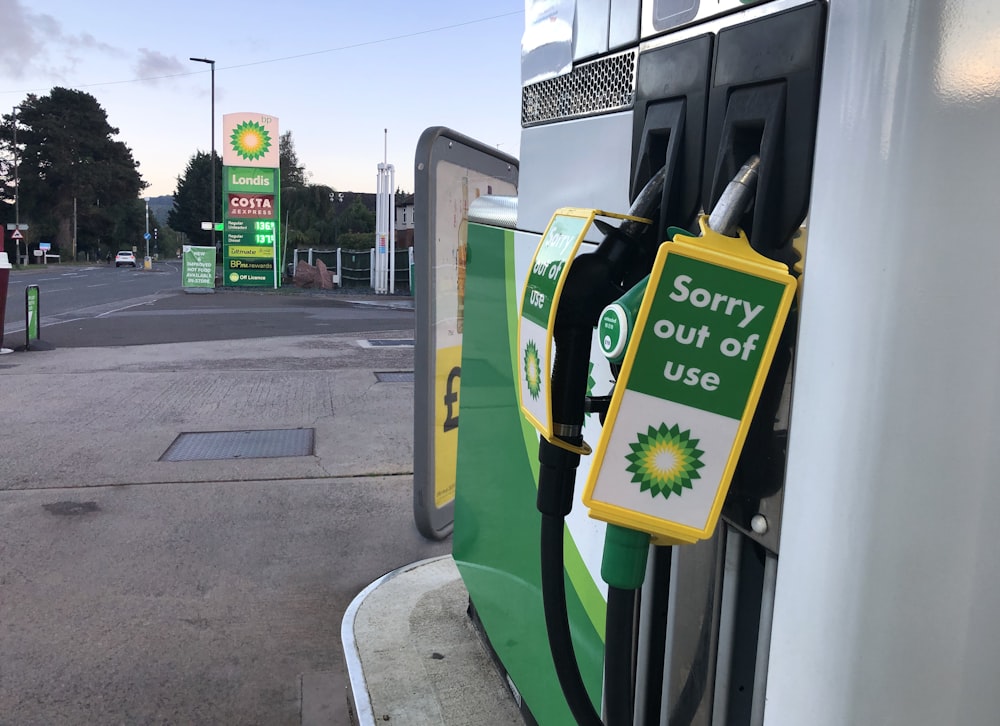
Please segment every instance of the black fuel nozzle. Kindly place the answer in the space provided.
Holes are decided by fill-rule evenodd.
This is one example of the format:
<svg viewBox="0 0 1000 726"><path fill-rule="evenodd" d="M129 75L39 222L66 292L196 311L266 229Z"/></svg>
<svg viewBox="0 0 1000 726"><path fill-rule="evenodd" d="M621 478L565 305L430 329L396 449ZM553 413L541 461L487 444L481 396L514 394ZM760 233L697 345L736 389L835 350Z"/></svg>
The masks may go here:
<svg viewBox="0 0 1000 726"><path fill-rule="evenodd" d="M657 244L649 245L643 239L650 225L633 219L626 219L617 227L603 222L597 226L605 235L594 252L577 256L569 271L561 294L553 331L556 353L553 363L552 386L553 418L559 437L574 444L581 435L586 403L585 398L593 331L604 308L622 295L630 275L641 277L649 271L637 264L647 256L654 257ZM645 185L627 212L629 216L645 219L655 217L667 171L663 166Z"/></svg>
<svg viewBox="0 0 1000 726"><path fill-rule="evenodd" d="M539 478L536 505L542 516L540 533L542 589L546 625L556 673L570 709L579 724L600 726L601 720L586 691L576 661L568 622L563 574L563 544L564 518L572 509L576 473L583 448L582 432L587 403L586 396L592 338L600 313L607 304L621 296L624 282L637 262L644 257L643 233L647 224L627 219L617 227L603 223L595 225L605 236L594 252L577 256L568 272L559 301L553 332L555 351L551 380L552 430L558 441L539 440ZM665 167L650 179L629 210L629 216L651 218L660 200L666 173Z"/></svg>

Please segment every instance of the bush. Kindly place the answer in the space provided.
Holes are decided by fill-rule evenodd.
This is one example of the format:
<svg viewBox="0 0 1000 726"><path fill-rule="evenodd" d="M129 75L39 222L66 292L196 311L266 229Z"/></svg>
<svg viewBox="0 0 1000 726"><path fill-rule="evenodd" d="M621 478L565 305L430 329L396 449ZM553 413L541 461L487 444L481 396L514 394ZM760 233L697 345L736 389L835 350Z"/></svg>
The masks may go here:
<svg viewBox="0 0 1000 726"><path fill-rule="evenodd" d="M352 233L342 233L337 236L337 245L344 249L357 250L369 250L375 246L375 232L361 233Z"/></svg>

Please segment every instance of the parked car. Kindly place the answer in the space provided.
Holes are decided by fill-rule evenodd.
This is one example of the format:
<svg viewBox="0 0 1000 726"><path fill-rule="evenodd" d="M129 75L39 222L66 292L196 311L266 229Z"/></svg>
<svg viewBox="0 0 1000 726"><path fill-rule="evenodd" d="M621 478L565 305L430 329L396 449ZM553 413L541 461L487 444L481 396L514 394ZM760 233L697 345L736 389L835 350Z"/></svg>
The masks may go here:
<svg viewBox="0 0 1000 726"><path fill-rule="evenodd" d="M119 251L115 258L115 264L116 268L125 265L131 265L134 269L137 265L134 253L131 251Z"/></svg>

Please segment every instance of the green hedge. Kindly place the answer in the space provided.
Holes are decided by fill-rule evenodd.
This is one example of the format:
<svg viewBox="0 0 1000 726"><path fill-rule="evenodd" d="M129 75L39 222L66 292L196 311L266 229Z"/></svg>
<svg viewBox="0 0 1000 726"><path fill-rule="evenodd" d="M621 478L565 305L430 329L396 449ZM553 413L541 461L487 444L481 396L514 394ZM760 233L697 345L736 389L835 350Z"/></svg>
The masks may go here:
<svg viewBox="0 0 1000 726"><path fill-rule="evenodd" d="M367 233L342 233L337 236L337 245L343 249L358 250L369 250L375 246L375 232L369 232Z"/></svg>

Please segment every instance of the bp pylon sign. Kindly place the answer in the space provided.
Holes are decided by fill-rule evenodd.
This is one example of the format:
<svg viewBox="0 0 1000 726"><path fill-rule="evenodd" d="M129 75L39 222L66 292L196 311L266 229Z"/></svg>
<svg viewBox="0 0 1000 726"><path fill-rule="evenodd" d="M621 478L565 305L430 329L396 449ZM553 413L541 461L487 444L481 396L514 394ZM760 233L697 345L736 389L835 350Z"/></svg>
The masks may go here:
<svg viewBox="0 0 1000 726"><path fill-rule="evenodd" d="M257 113L232 113L223 116L223 196L224 200L223 281L225 286L277 287L280 280L279 249L280 190L278 118Z"/></svg>

